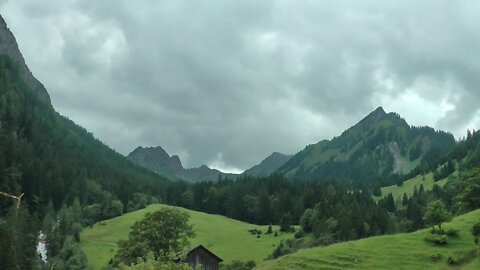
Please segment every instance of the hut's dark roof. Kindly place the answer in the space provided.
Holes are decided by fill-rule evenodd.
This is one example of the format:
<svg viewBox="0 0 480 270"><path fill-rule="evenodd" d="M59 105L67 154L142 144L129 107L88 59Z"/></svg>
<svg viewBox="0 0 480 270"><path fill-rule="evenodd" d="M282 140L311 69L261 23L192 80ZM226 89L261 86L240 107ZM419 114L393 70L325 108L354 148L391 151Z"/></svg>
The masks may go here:
<svg viewBox="0 0 480 270"><path fill-rule="evenodd" d="M199 245L191 249L186 253L189 254L193 252L198 249L202 249L208 253L209 254L216 258L219 262L223 262L223 260L215 254L202 245Z"/></svg>

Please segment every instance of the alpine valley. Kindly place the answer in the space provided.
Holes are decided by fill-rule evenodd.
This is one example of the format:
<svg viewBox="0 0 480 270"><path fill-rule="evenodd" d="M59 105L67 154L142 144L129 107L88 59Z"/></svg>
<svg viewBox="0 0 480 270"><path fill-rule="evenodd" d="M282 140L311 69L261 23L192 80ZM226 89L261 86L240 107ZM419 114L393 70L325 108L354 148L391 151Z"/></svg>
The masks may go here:
<svg viewBox="0 0 480 270"><path fill-rule="evenodd" d="M240 174L225 173L204 165L198 168L184 168L179 156L169 154L161 147L138 147L125 157L98 140L94 135L56 111L44 86L31 73L6 22L0 17L0 269L200 269L222 269L227 270L274 269L480 269L480 132L468 131L466 137L454 139L453 134L428 127L411 126L398 114L379 107L337 137L309 145L294 155L285 155L271 150L272 154Z"/></svg>

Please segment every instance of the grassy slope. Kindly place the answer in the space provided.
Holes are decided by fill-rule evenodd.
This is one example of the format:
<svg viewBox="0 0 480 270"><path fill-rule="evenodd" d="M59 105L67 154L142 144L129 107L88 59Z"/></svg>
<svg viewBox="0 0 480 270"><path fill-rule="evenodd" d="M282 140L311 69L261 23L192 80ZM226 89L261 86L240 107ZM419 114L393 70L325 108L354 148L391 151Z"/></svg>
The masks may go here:
<svg viewBox="0 0 480 270"><path fill-rule="evenodd" d="M336 244L328 247L307 249L285 256L273 261L264 262L256 268L257 270L308 269L406 269L410 270L421 269L480 269L480 256L461 266L453 267L448 266L446 261L449 255L461 256L475 249L473 238L470 233L473 223L480 220L480 210L478 210L456 218L449 224L445 224L444 228L454 228L459 230L459 238L449 238L449 244L445 247L438 247L423 241L423 237L429 233L429 229L418 231L413 233L374 237L361 240ZM441 254L443 258L437 262L433 262L431 255Z"/></svg>
<svg viewBox="0 0 480 270"><path fill-rule="evenodd" d="M271 235L262 235L260 239L250 234L247 230L255 228L265 231L268 226L258 226L224 217L219 215L213 215L180 208L190 214L190 222L193 226L197 236L191 242L192 246L202 244L221 257L227 264L233 260L239 260L243 261L254 260L257 264L270 255L275 247L284 239L293 238L293 233L286 234L280 233L278 237ZM134 222L142 218L147 212L156 210L166 205L150 205L145 209L134 212L96 224L92 228L88 228L83 231L81 237L81 245L87 256L89 263L93 269L99 269L107 264L116 251L116 242L120 239L127 239L129 231ZM274 231L279 230L274 225Z"/></svg>
<svg viewBox="0 0 480 270"><path fill-rule="evenodd" d="M448 178L443 179L436 182L434 182L433 173L426 174L424 180L422 175L417 176L404 182L402 186L393 185L381 188L382 194L380 197L375 197L376 201L382 198L390 193L392 193L394 200L401 200L405 192L409 196L413 195L415 187L418 189L420 188L420 185L423 185L425 190L431 190L434 185L444 186L446 183ZM456 172L452 175L458 176L458 172Z"/></svg>

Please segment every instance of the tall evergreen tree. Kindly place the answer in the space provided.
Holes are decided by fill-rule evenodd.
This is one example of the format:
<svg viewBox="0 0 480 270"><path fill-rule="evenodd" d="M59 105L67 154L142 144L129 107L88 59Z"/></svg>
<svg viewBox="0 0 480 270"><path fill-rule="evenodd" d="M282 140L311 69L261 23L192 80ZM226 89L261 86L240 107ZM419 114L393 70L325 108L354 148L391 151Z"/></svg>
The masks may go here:
<svg viewBox="0 0 480 270"><path fill-rule="evenodd" d="M274 222L273 211L271 203L270 198L265 188L261 189L259 197L258 210L259 223L262 224L270 224Z"/></svg>

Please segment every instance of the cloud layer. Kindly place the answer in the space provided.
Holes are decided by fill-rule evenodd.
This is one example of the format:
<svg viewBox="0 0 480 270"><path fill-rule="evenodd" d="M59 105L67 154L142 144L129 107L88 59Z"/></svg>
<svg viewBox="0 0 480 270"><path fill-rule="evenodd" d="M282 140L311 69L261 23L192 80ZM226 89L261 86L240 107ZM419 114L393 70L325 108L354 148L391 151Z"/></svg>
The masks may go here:
<svg viewBox="0 0 480 270"><path fill-rule="evenodd" d="M411 125L428 125L463 136L467 129L480 126L480 75L480 64L476 56L480 47L480 3L476 1L338 1L334 2L282 0L274 1L190 1L182 0L160 1L81 1L65 0L39 1L17 0L0 5L2 14L16 36L27 62L34 73L46 86L58 111L90 130L100 139L123 154L127 154L137 146L163 146L170 154L178 154L186 166L197 166L204 163L228 170L246 169L273 152L295 153L307 145L338 134L378 106L401 113Z"/></svg>

